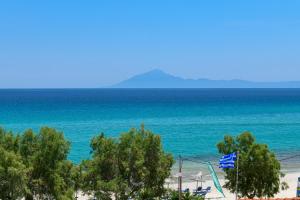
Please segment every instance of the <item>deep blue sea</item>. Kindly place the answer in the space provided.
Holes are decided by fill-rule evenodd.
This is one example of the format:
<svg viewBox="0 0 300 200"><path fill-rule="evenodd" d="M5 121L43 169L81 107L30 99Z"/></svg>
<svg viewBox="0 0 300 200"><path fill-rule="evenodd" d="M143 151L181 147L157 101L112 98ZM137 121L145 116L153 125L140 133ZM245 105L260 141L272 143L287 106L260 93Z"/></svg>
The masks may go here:
<svg viewBox="0 0 300 200"><path fill-rule="evenodd" d="M300 89L44 89L8 90L0 90L0 125L7 129L20 133L26 129L31 128L37 131L41 126L48 126L56 128L64 132L66 137L71 143L70 159L76 162L88 157L90 152L89 143L92 137L102 132L108 136L117 137L120 133L128 130L132 127L139 127L142 122L146 128L150 129L161 136L165 150L172 153L176 156L180 154L184 156L195 156L205 159L217 156L216 144L223 139L224 134L236 135L244 131L249 131L253 133L259 142L266 143L278 154L290 154L300 152Z"/></svg>

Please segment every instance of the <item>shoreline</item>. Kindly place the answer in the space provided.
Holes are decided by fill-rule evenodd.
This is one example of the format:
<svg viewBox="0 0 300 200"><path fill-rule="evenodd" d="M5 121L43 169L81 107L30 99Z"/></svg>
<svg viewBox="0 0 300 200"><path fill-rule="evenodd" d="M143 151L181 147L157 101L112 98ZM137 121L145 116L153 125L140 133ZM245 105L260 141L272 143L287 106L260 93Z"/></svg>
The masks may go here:
<svg viewBox="0 0 300 200"><path fill-rule="evenodd" d="M298 172L288 173L286 173L285 177L280 179L282 180L280 181L285 181L289 186L290 187L286 190L282 191L283 190L278 191L280 192L273 197L276 198L291 198L296 197L297 183L298 177L300 177L300 170L299 168ZM223 186L225 182L224 178L219 177L219 180L223 190L225 197L223 197L221 193L217 191L211 179L206 180L203 184L203 188L205 188L209 186L211 186L211 192L206 195L207 200L208 199L215 199L230 200L235 199L235 194L229 191L223 187ZM192 181L188 182L183 178L182 190L183 189L189 188L191 192L195 189L196 189L196 181ZM178 186L177 182L173 182L168 185L166 183L165 187L170 189L177 190ZM78 200L87 200L91 197L78 192L80 193L78 196Z"/></svg>
<svg viewBox="0 0 300 200"><path fill-rule="evenodd" d="M276 198L285 198L290 197L288 198L296 197L297 185L298 177L300 177L300 170L299 168L298 172L290 172L285 174L285 177L281 178L281 181L285 181L288 185L290 187L286 190L283 191L281 189L280 192L273 197ZM213 199L219 198L225 200L231 200L235 198L235 194L231 193L226 189L223 186L225 182L224 178L219 176L219 180L223 190L225 197L222 197L222 194L218 192L214 186L213 181L211 180L206 180L203 184L203 188L206 188L207 186L211 186L211 192L206 195L206 198L215 198ZM188 182L183 179L183 181L182 188L184 189L189 188L191 192L192 191L197 188L196 187L196 181L192 181ZM173 183L169 185L170 188L175 190L179 187L177 183Z"/></svg>
<svg viewBox="0 0 300 200"><path fill-rule="evenodd" d="M203 175L208 175L209 173L207 166L203 163L197 163L197 159L196 162L186 161L183 162L182 172L183 176L183 180L187 182L192 181L191 179L197 174L201 171ZM280 162L281 164L281 172L285 174L300 173L300 162ZM224 173L218 166L218 161L216 160L211 161L211 162L217 174L220 179L224 177ZM178 172L178 163L176 160L176 162L172 168L171 175L171 177L175 177ZM205 180L208 178L206 176L202 178Z"/></svg>

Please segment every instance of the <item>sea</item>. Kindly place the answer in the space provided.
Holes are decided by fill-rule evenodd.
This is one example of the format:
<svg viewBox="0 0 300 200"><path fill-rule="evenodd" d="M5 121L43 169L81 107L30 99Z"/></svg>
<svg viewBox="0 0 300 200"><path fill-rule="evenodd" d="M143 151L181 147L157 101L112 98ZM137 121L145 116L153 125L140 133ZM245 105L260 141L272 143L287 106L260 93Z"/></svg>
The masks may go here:
<svg viewBox="0 0 300 200"><path fill-rule="evenodd" d="M245 131L250 131L255 137L257 142L267 144L276 154L283 164L300 163L300 157L296 157L300 152L300 89L0 89L0 126L16 133L21 133L25 130L30 128L37 132L44 126L53 127L63 132L67 140L71 141L71 147L69 155L69 159L77 163L90 157L90 140L98 134L103 133L108 137L116 137L134 127L138 128L143 124L148 129L161 136L163 147L165 151L173 154L174 158L190 158L202 161L216 161L220 156L215 145L222 140L225 134L235 136Z"/></svg>

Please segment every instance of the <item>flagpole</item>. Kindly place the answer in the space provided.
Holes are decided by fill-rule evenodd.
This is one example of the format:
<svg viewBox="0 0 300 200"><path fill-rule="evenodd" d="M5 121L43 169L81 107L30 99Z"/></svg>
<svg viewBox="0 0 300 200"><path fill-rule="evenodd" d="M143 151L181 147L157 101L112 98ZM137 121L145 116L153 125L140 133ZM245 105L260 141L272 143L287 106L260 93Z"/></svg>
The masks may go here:
<svg viewBox="0 0 300 200"><path fill-rule="evenodd" d="M181 200L182 196L182 159L180 154L179 157L179 175L178 173L179 177L178 175L179 188L178 186L179 192L179 200Z"/></svg>
<svg viewBox="0 0 300 200"><path fill-rule="evenodd" d="M236 181L236 200L238 200L238 183L239 169L239 163L238 165L239 161L239 151L237 151L237 156L236 154L237 158L237 166Z"/></svg>

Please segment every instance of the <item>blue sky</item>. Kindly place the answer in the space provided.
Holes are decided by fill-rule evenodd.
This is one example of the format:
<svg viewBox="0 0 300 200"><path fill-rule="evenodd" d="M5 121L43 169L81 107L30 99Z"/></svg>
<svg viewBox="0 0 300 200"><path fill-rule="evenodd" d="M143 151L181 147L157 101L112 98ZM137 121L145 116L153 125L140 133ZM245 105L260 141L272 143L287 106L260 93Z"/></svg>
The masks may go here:
<svg viewBox="0 0 300 200"><path fill-rule="evenodd" d="M185 1L167 0L123 1L106 0L100 1L60 1L56 0L42 1L23 1L1 1L0 6L0 88L40 87L99 87L109 85L132 76L155 68L159 68L172 74L188 78L233 79L241 79L259 81L273 81L300 80L300 0L253 0L249 1L231 0L189 0Z"/></svg>

